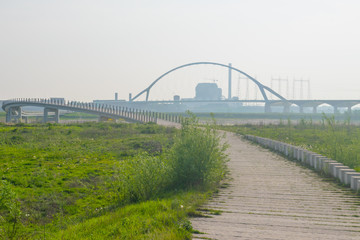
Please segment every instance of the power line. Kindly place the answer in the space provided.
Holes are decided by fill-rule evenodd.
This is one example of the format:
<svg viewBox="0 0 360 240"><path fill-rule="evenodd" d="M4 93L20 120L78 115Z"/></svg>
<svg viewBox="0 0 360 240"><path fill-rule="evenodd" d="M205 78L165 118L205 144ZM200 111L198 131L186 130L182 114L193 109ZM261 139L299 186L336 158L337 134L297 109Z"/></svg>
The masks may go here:
<svg viewBox="0 0 360 240"><path fill-rule="evenodd" d="M240 87L240 83L242 79L245 80L246 80L246 86L245 99L248 100L249 96L248 90L249 88L249 79L247 77L243 76L240 73L238 76L238 86L237 90L239 99L240 99L240 93L241 89Z"/></svg>
<svg viewBox="0 0 360 240"><path fill-rule="evenodd" d="M289 83L288 78L283 78L280 77L276 78L272 78L271 81L271 89L275 90L273 88L273 82L278 82L278 92L281 96L282 94L282 87L281 89L282 82L286 82L286 96L288 99L289 95Z"/></svg>
<svg viewBox="0 0 360 240"><path fill-rule="evenodd" d="M293 99L295 99L295 89L297 84L295 83L299 83L300 85L300 94L299 99L303 100L304 98L304 83L307 84L307 97L309 100L311 96L310 91L310 81L309 79L305 80L301 78L302 79L295 79L294 77L293 82Z"/></svg>

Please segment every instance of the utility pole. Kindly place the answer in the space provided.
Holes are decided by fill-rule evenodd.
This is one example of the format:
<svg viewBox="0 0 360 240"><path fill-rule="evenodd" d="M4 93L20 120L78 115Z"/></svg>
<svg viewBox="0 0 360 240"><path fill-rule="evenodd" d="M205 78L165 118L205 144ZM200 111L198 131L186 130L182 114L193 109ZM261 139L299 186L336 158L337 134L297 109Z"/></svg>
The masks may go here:
<svg viewBox="0 0 360 240"><path fill-rule="evenodd" d="M294 77L293 84L293 99L295 99L295 91L296 83L300 83L300 94L299 99L303 100L304 99L303 95L304 91L304 83L306 83L308 88L308 91L307 98L310 99L310 80L305 80L301 78L302 79L295 79Z"/></svg>
<svg viewBox="0 0 360 240"><path fill-rule="evenodd" d="M249 88L249 79L247 77L243 76L240 74L239 73L238 80L238 87L237 92L238 90L238 96L240 100L240 83L242 79L245 80L247 80L246 85L246 91L245 95L246 95L245 99L248 100L249 96L249 92L248 94Z"/></svg>
<svg viewBox="0 0 360 240"><path fill-rule="evenodd" d="M246 95L245 99L248 100L249 100L249 80L247 77L246 82Z"/></svg>
<svg viewBox="0 0 360 240"><path fill-rule="evenodd" d="M230 68L232 67L231 63L229 63L229 67L228 78L228 100L231 100L232 83L232 79L231 72L232 69Z"/></svg>
<svg viewBox="0 0 360 240"><path fill-rule="evenodd" d="M271 87L274 91L273 86L273 82L278 82L278 92L281 96L282 94L282 90L281 86L282 82L286 82L286 98L289 98L289 83L288 78L283 78L280 77L276 78L272 78L271 81Z"/></svg>
<svg viewBox="0 0 360 240"><path fill-rule="evenodd" d="M240 74L238 79L237 86L237 96L240 100L240 79L241 81Z"/></svg>

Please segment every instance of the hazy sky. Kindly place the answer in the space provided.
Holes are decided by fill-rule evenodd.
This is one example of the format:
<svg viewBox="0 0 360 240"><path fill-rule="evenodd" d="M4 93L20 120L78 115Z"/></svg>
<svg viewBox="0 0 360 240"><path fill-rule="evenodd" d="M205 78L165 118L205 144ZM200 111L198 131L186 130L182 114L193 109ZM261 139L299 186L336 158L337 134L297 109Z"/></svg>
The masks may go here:
<svg viewBox="0 0 360 240"><path fill-rule="evenodd" d="M0 99L20 97L63 97L73 100L89 101L95 99L113 99L114 92L118 92L120 98L127 99L130 92L135 94L146 87L161 74L174 67L191 62L202 61L212 61L226 64L231 63L236 67L256 77L264 84L270 86L272 77L288 78L292 95L292 79L310 79L312 99L360 99L360 1L356 0L198 0L165 1L109 0L0 0ZM228 89L219 82L226 81L226 71L216 67L193 67L188 69L184 69L165 79L154 90L152 97L158 99L166 99L175 94L188 97L194 94L194 85L196 81L200 82L217 80L222 87L225 96ZM234 73L234 85L233 94L240 93L244 98L245 80L241 80L238 87L239 76ZM283 85L281 90L283 95L287 95ZM304 96L307 89L304 84Z"/></svg>

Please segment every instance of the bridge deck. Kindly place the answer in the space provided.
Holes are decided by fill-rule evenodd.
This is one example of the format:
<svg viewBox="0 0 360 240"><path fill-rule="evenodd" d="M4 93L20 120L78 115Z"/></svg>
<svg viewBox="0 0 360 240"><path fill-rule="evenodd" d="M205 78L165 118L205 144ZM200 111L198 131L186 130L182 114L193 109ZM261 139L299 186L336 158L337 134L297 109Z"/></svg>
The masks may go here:
<svg viewBox="0 0 360 240"><path fill-rule="evenodd" d="M311 170L302 167L260 147L251 144L228 132L227 137L230 144L229 154L231 159L229 163L233 180L228 188L224 189L205 207L225 211L219 215L215 215L211 218L193 218L192 222L194 229L207 233L193 236L196 238L225 239L331 239L360 239L360 197L354 196L350 190L343 189L330 181L326 181Z"/></svg>

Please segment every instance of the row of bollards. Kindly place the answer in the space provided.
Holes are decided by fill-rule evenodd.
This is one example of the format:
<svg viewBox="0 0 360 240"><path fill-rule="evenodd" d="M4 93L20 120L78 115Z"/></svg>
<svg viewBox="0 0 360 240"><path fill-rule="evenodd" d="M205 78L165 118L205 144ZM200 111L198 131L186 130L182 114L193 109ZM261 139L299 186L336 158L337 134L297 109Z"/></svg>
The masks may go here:
<svg viewBox="0 0 360 240"><path fill-rule="evenodd" d="M257 143L265 147L280 153L291 159L301 162L302 164L310 167L317 171L333 177L337 179L342 183L357 192L360 192L360 173L334 160L328 158L316 153L307 150L300 147L274 140L266 138L250 135L245 135L245 138L249 140Z"/></svg>

